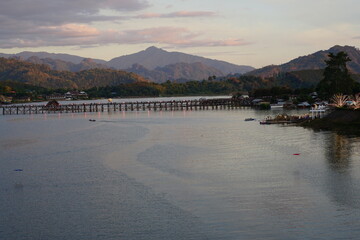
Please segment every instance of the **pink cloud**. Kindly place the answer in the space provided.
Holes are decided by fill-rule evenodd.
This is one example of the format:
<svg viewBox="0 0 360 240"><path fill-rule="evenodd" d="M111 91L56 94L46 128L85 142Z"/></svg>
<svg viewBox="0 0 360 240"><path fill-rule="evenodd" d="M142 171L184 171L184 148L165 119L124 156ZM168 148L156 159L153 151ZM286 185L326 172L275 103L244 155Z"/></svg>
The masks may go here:
<svg viewBox="0 0 360 240"><path fill-rule="evenodd" d="M51 26L31 28L31 32L25 28L20 30L11 38L6 38L2 39L0 34L0 48L25 47L61 46L82 46L116 44L156 44L160 43L172 47L178 47L182 48L189 47L197 47L236 46L251 44L241 39L228 39L222 40L205 37L204 33L198 32L193 32L186 28L174 27L161 27L122 31L112 30L100 30L96 28L85 25L77 24L65 24L60 26Z"/></svg>
<svg viewBox="0 0 360 240"><path fill-rule="evenodd" d="M206 17L212 17L216 16L216 13L215 12L207 11L177 11L179 12L174 12L165 14L153 13L148 13L142 14L137 16L137 18L179 18Z"/></svg>
<svg viewBox="0 0 360 240"><path fill-rule="evenodd" d="M98 36L102 33L97 29L86 25L72 24L64 24L66 25L57 26L41 27L40 29L44 30L45 31L52 31L52 32L60 37L69 37L73 38L80 37L85 37Z"/></svg>

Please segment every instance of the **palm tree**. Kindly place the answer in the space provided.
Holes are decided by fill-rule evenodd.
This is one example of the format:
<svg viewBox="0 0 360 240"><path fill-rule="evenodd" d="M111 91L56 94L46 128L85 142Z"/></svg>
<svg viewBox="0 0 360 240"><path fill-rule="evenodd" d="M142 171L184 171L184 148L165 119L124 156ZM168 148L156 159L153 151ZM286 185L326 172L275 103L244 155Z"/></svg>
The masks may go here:
<svg viewBox="0 0 360 240"><path fill-rule="evenodd" d="M348 102L348 97L346 95L340 94L335 94L331 99L332 105L338 108L345 106L346 102L347 100Z"/></svg>

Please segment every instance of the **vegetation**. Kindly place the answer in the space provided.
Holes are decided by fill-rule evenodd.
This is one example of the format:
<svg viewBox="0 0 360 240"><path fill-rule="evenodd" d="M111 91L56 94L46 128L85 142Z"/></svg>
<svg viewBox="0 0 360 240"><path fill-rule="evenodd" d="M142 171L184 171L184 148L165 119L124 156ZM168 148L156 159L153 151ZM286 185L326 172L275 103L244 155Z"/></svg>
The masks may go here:
<svg viewBox="0 0 360 240"><path fill-rule="evenodd" d="M63 88L68 89L86 89L94 87L107 86L113 86L125 83L146 82L145 79L133 73L108 69L92 69L78 72L60 71L51 70L49 66L40 64L35 64L15 59L10 59L0 58L0 81L8 81L25 83L30 85L53 89Z"/></svg>
<svg viewBox="0 0 360 240"><path fill-rule="evenodd" d="M331 130L346 134L355 135L360 135L360 110L351 110L342 108L338 108L333 111L323 118L309 121L300 124L305 127L310 127L316 130Z"/></svg>
<svg viewBox="0 0 360 240"><path fill-rule="evenodd" d="M344 52L330 57L326 62L329 66L324 70L305 70L282 73L266 78L238 74L221 77L210 75L202 81L166 81L162 83L152 83L133 73L108 69L93 69L76 72L51 70L48 65L30 63L16 59L10 59L0 58L0 95L16 98L29 97L33 100L40 100L54 93L62 94L68 91L77 90L85 90L90 98L111 97L142 97L200 95L233 95L246 93L256 97L268 96L270 101L275 101L278 97L288 101L290 96L296 95L298 102L307 101L311 104L314 100L309 94L315 91L315 86L322 90L323 95L331 95L327 92L337 86L347 92L351 90L355 93L360 91L360 84L351 79L360 80L358 75L350 75L346 68L346 63L349 59ZM332 77L335 71L348 81L336 81ZM324 79L319 83L324 73ZM330 77L330 81L325 75Z"/></svg>
<svg viewBox="0 0 360 240"><path fill-rule="evenodd" d="M320 82L317 87L318 90L321 96L328 98L335 94L352 94L355 86L355 81L351 77L347 68L346 64L351 60L345 52L340 52L336 55L332 53L328 54L329 59L325 61L327 65L324 71L324 78Z"/></svg>
<svg viewBox="0 0 360 240"><path fill-rule="evenodd" d="M345 106L347 101L348 101L348 97L346 95L340 94L335 94L331 99L333 106L337 107L338 108L344 107Z"/></svg>

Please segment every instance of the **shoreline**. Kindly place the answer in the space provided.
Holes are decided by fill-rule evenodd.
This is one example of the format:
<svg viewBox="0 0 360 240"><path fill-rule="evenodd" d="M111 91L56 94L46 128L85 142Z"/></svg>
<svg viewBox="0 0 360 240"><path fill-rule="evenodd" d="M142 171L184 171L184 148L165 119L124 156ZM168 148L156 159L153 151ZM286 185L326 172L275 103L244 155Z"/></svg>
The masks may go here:
<svg viewBox="0 0 360 240"><path fill-rule="evenodd" d="M355 135L360 136L360 110L338 109L336 109L324 117L320 119L316 119L307 121L298 125L306 128L312 128L313 130L317 130L334 131L345 134Z"/></svg>

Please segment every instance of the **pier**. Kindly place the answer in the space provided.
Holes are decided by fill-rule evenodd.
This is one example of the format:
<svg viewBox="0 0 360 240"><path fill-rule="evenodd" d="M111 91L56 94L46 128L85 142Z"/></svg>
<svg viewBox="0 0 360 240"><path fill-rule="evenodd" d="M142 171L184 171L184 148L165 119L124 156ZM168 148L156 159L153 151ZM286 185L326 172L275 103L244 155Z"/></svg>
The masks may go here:
<svg viewBox="0 0 360 240"><path fill-rule="evenodd" d="M249 106L241 100L229 98L221 98L217 99L182 100L164 101L145 101L102 103L90 103L68 104L61 104L56 106L38 105L3 105L0 107L2 115L15 115L38 114L63 113L74 113L97 112L111 112L134 111L160 111L205 110L231 109Z"/></svg>

